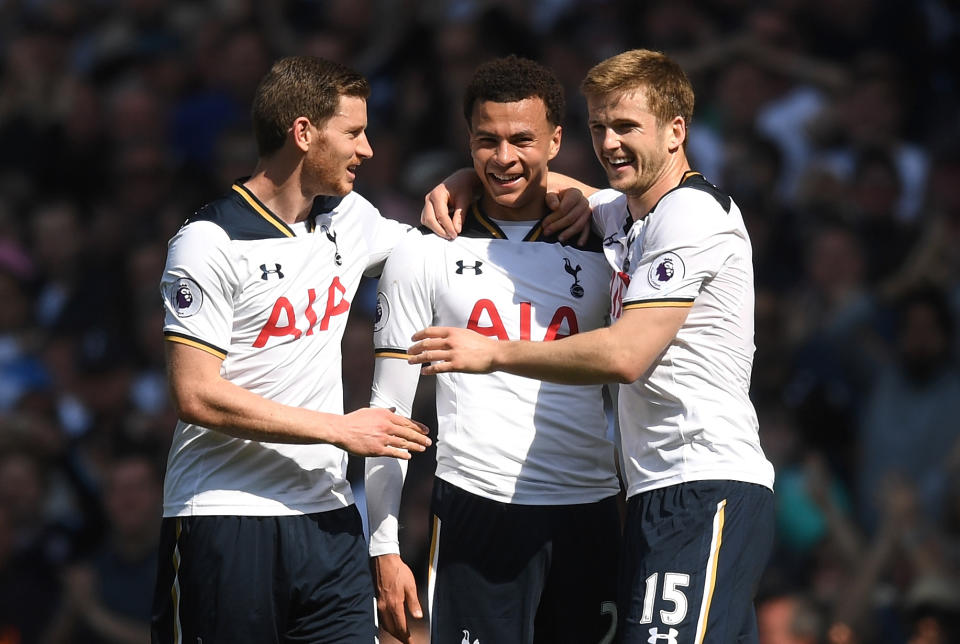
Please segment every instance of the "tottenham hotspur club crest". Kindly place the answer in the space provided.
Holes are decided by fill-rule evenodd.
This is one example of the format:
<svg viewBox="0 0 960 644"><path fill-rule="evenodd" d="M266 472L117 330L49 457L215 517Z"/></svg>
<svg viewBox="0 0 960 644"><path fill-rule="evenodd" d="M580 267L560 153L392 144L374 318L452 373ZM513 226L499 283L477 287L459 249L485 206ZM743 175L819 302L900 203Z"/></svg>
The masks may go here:
<svg viewBox="0 0 960 644"><path fill-rule="evenodd" d="M563 258L564 264L564 270L574 278L574 282L570 287L570 292L573 297L582 298L584 294L584 290L578 279L578 273L583 269L579 264L573 267L571 261L565 257Z"/></svg>
<svg viewBox="0 0 960 644"><path fill-rule="evenodd" d="M337 245L337 235L335 231L331 231L326 225L322 225L321 230L326 236L329 241L334 244L334 253L335 251L334 260L336 265L341 266L343 261Z"/></svg>

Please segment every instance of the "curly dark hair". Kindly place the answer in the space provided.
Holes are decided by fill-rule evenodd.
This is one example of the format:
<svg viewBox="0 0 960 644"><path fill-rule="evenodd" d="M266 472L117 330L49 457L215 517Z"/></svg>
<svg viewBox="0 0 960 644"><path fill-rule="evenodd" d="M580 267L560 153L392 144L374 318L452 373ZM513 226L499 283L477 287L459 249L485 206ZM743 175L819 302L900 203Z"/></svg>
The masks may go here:
<svg viewBox="0 0 960 644"><path fill-rule="evenodd" d="M563 119L565 107L565 100L563 87L553 72L537 62L514 55L510 55L485 62L478 67L466 89L463 102L464 116L470 126L474 106L477 102L488 101L504 103L514 102L533 97L539 98L545 103L547 120L554 126L560 125Z"/></svg>

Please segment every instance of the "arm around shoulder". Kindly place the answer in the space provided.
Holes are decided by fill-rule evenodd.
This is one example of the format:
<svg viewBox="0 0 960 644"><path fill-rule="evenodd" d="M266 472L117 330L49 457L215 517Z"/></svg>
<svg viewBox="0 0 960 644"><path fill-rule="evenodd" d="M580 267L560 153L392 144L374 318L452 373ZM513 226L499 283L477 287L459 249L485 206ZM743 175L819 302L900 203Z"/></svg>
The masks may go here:
<svg viewBox="0 0 960 644"><path fill-rule="evenodd" d="M554 171L549 171L547 179L547 186L548 192L552 192L561 193L570 188L574 188L580 191L585 197L589 197L598 191L598 188L591 186L571 177Z"/></svg>

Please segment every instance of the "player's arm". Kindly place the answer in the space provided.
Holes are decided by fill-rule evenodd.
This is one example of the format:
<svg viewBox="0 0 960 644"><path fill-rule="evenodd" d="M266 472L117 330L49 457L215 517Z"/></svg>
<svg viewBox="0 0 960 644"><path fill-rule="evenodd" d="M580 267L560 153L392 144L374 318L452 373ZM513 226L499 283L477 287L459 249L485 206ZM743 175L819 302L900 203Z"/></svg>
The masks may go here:
<svg viewBox="0 0 960 644"><path fill-rule="evenodd" d="M410 417L419 379L419 367L407 363L406 339L414 330L426 325L433 319L433 273L430 269L437 261L433 237L414 230L399 241L386 263L378 286L377 305L378 314L374 332L376 359L371 395L371 406L394 408L402 415ZM403 642L411 642L410 619L422 618L414 576L400 556L398 519L406 467L404 463L388 458L367 458L365 464L365 485L370 533L370 548L380 623L386 631Z"/></svg>
<svg viewBox="0 0 960 644"><path fill-rule="evenodd" d="M171 397L179 417L184 421L219 431L238 438L277 443L331 443L355 454L367 456L387 456L404 459L410 459L410 451L421 452L430 444L427 427L384 409L362 409L346 415L330 414L286 405L267 399L226 380L220 374L221 358L196 347L178 342L167 341L166 346L167 370Z"/></svg>
<svg viewBox="0 0 960 644"><path fill-rule="evenodd" d="M547 342L517 341L498 341L465 329L432 326L413 335L416 342L409 350L411 364L428 364L421 369L425 375L453 371L476 373L502 371L537 379L568 384L592 384L608 382L632 383L646 373L674 338L686 319L690 307L660 307L628 309L612 326L573 335L559 340Z"/></svg>
<svg viewBox="0 0 960 644"><path fill-rule="evenodd" d="M401 642L412 642L408 615L418 619L423 617L414 576L408 565L401 559L399 547L399 513L403 486L408 463L396 459L381 457L365 459L365 487L370 535L369 551L372 559L378 611L382 627ZM401 414L410 415L419 377L418 368L409 364L401 357L377 357L370 406L396 408Z"/></svg>
<svg viewBox="0 0 960 644"><path fill-rule="evenodd" d="M482 186L473 168L463 168L451 174L426 195L420 222L438 235L448 239L454 239L461 232L464 215ZM598 190L565 175L549 172L546 204L551 212L544 220L544 233L551 234L560 231L558 237L565 240L579 234L578 243L582 245L589 235L591 210L586 198Z"/></svg>

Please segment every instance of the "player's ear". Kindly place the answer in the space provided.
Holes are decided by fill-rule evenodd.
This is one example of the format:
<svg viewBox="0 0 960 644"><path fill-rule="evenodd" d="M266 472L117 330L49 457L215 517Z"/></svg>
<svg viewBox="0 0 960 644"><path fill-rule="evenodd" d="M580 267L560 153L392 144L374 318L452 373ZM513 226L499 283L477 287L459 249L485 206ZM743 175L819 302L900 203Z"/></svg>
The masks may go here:
<svg viewBox="0 0 960 644"><path fill-rule="evenodd" d="M562 136L562 127L558 125L555 128L551 136L549 151L549 160L552 160L559 153Z"/></svg>
<svg viewBox="0 0 960 644"><path fill-rule="evenodd" d="M682 147L686 137L686 126L685 119L681 116L675 116L668 126L668 139L667 144L670 152L675 152L678 148Z"/></svg>
<svg viewBox="0 0 960 644"><path fill-rule="evenodd" d="M314 133L312 128L312 124L308 118L304 117L297 117L291 126L290 135L295 146L305 153L314 138Z"/></svg>

